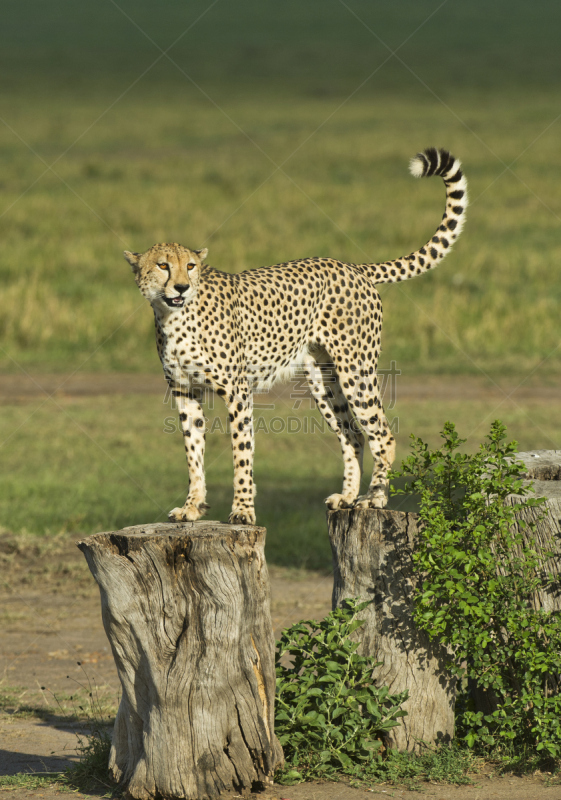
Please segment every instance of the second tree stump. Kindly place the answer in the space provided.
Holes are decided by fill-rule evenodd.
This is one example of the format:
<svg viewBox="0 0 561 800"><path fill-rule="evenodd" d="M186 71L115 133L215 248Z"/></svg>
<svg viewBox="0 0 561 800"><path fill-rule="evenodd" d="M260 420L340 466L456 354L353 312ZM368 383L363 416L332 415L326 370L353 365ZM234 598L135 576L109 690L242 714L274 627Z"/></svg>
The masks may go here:
<svg viewBox="0 0 561 800"><path fill-rule="evenodd" d="M399 750L416 751L421 741L431 744L450 741L454 734L455 680L446 669L446 650L417 628L413 620L413 594L415 586L411 557L417 532L417 514L382 509L328 511L328 525L334 561L333 608L341 606L346 599L358 598L373 601L360 615L366 622L355 634L360 643L359 652L383 664L374 670L374 678L378 684L387 686L392 694L408 690L409 698L402 706L409 713L387 734L388 745Z"/></svg>
<svg viewBox="0 0 561 800"><path fill-rule="evenodd" d="M360 652L384 664L374 670L374 679L394 693L408 689L410 696L403 706L408 713L399 727L393 729L388 736L389 744L401 750L415 750L419 741L433 742L450 740L454 734L455 680L446 669L447 651L435 641L431 642L423 631L419 631L413 621L413 595L416 583L411 556L414 548L418 521L417 514L381 509L328 511L328 525L334 561L333 607L341 606L346 599L355 598L374 601L361 613L365 623L355 634L361 643ZM552 555L542 567L543 584L532 598L533 607L552 612L561 611L561 451L540 450L515 454L527 466L526 477L533 482L534 495L547 498L545 505L517 511L517 522L535 523L536 529L520 528L526 546L551 551ZM489 714L495 707L490 693L471 687L475 708ZM506 505L517 506L522 498L517 495L508 495ZM503 569L499 561L497 571Z"/></svg>

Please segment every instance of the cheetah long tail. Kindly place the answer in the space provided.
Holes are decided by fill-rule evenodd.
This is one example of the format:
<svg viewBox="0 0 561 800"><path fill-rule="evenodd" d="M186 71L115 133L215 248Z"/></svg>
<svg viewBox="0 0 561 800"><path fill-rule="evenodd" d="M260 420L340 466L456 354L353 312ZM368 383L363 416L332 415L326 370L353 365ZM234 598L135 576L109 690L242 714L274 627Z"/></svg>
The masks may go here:
<svg viewBox="0 0 561 800"><path fill-rule="evenodd" d="M429 177L435 175L442 177L446 188L446 206L442 221L435 234L428 243L415 252L391 261L368 265L360 265L369 278L376 283L392 283L410 279L428 271L437 265L447 254L462 231L467 203L467 182L461 168L461 162L444 149L429 148L423 152L416 155L410 162L410 171L414 177Z"/></svg>

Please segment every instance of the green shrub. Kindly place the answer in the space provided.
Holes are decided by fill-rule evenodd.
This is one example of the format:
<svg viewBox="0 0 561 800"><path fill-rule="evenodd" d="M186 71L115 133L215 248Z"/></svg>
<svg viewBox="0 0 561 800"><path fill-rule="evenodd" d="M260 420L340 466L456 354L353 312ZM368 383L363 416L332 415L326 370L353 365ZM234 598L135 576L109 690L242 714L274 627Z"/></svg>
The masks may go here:
<svg viewBox="0 0 561 800"><path fill-rule="evenodd" d="M524 465L515 458L516 442L505 443L505 427L497 420L479 450L473 456L457 451L465 440L460 439L452 422L444 425L442 448L431 451L421 439L412 436L412 453L393 476L408 476L412 479L400 493L411 492L420 495L422 528L414 559L421 580L416 595L416 624L450 649L450 669L459 678L464 691L457 705L457 735L471 747L476 746L483 751L512 750L512 745L555 757L561 756L561 699L559 679L559 654L561 650L561 621L559 613L532 608L532 597L536 589L552 578L545 573L545 562L552 554L537 546L532 532L535 526L514 518L518 509L540 506L545 500L527 496L529 489L523 485ZM487 713L476 708L468 686L486 694ZM512 493L525 496L516 508L504 504L505 497Z"/></svg>
<svg viewBox="0 0 561 800"><path fill-rule="evenodd" d="M368 604L348 599L345 608L336 609L320 622L308 620L297 623L283 632L277 651L277 689L275 730L285 754L285 769L277 779L287 783L316 778L330 778L342 773L361 777L377 764L384 734L399 723L399 718L407 713L400 708L407 696L406 692L390 696L387 687L377 687L372 680L372 672L377 663L357 653L358 643L351 639L352 634L363 622L356 617ZM288 656L292 662L285 665Z"/></svg>

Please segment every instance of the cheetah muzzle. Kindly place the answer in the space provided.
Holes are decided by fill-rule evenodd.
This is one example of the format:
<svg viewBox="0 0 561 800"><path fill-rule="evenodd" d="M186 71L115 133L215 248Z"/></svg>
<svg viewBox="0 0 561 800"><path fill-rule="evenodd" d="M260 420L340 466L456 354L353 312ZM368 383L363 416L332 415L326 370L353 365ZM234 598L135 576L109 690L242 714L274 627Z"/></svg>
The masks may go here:
<svg viewBox="0 0 561 800"><path fill-rule="evenodd" d="M200 400L203 388L212 388L225 402L229 413L234 463L234 497L229 523L255 524L254 498L252 394L303 369L320 412L340 441L344 463L344 479L341 494L332 494L325 500L330 509L384 507L387 500L388 474L395 455L395 443L383 411L376 371L380 347L382 308L376 284L404 281L433 269L449 251L462 230L467 199L467 185L458 160L444 150L428 149L411 160L410 171L415 177L442 176L446 189L446 208L441 222L431 240L417 251L389 262L370 264L348 264L329 258L308 258L231 275L205 265L207 250L191 250L178 244L157 244L142 254L125 252L140 290L152 305L155 318L157 347L167 381L178 404L189 470L189 491L184 505L169 512L170 521L198 520L207 511L204 465L205 423ZM359 496L365 436L375 462L368 492Z"/></svg>

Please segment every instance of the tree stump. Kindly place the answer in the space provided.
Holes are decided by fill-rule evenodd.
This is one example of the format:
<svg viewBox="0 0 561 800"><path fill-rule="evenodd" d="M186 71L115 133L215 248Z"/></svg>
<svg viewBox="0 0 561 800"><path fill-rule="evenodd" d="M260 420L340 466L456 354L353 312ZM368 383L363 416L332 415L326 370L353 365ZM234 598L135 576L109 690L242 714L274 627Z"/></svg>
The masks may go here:
<svg viewBox="0 0 561 800"><path fill-rule="evenodd" d="M360 642L359 652L383 664L374 670L373 677L379 685L386 685L392 694L408 689L409 698L402 707L408 712L399 726L391 730L387 738L389 746L404 751L418 751L421 742L433 743L450 741L454 733L455 680L446 669L446 649L429 639L413 622L413 594L415 586L411 557L417 532L417 514L381 509L328 511L328 525L334 563L333 608L343 606L345 599L356 598L374 601L361 613L365 623L355 634Z"/></svg>
<svg viewBox="0 0 561 800"><path fill-rule="evenodd" d="M542 608L548 611L561 611L561 450L537 450L517 453L517 458L523 461L527 467L526 476L533 485L533 494L537 497L546 497L544 506L520 510L517 514L517 519L537 525L532 535L539 548L555 553L543 566L544 577L543 587L534 594L533 603L535 608ZM509 495L506 500L507 504L514 506L524 499L517 495ZM553 583L546 583L545 572L557 577ZM528 534L523 528L521 532L523 539L527 540Z"/></svg>
<svg viewBox="0 0 561 800"><path fill-rule="evenodd" d="M547 612L561 612L561 450L536 450L516 453L516 459L523 461L526 466L526 485L532 484L534 497L546 497L546 502L543 506L521 509L516 513L516 524L523 541L522 549L534 547L534 542L540 551L544 550L552 552L553 556L544 562L541 569L542 578L541 585L531 598L533 608L537 610L542 608ZM492 714L498 708L498 697L490 690L479 687L473 679L468 684L475 711ZM529 496L507 495L505 503L510 506L517 506ZM521 522L536 524L533 531L520 525ZM497 565L497 571L502 571L500 561ZM548 580L548 576L554 576L554 581Z"/></svg>
<svg viewBox="0 0 561 800"><path fill-rule="evenodd" d="M264 555L265 528L210 522L137 526L91 536L78 544L100 589L103 621L122 685L122 697L115 724L109 767L115 779L124 783L128 796L144 800L157 797L205 800L233 790L241 792L271 781L275 769L282 763L282 751L274 733L274 707L275 685L274 642L269 607L269 581Z"/></svg>
<svg viewBox="0 0 561 800"><path fill-rule="evenodd" d="M381 685L387 685L392 693L408 689L410 696L404 707L408 712L400 727L393 729L388 738L390 746L403 750L416 750L418 741L434 742L452 739L454 731L455 681L446 670L447 651L414 626L412 597L415 586L411 557L417 532L418 515L382 509L328 511L328 525L334 561L333 607L341 606L348 597L375 601L361 614L366 624L355 632L361 643L360 652L384 663L374 671L374 678ZM550 611L561 611L561 450L519 452L516 457L526 463L528 483L532 482L535 496L547 498L545 506L520 510L517 519L537 523L532 535L538 546L555 554L543 566L544 578L543 587L534 594L533 606ZM490 713L495 707L489 694L473 687L472 693L477 709ZM523 498L518 495L508 495L506 503L515 507ZM545 579L545 573L560 577L551 584ZM528 531L521 530L523 539L528 539Z"/></svg>

